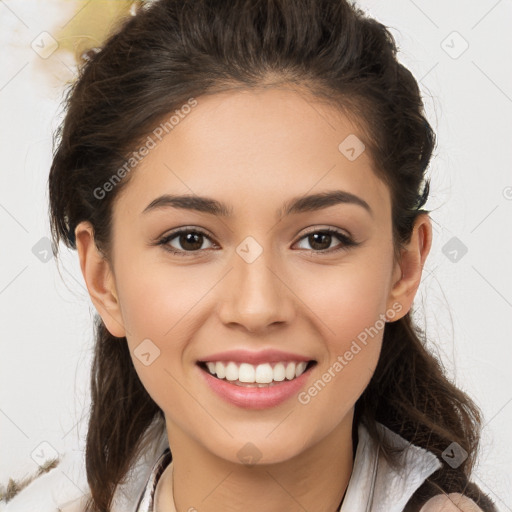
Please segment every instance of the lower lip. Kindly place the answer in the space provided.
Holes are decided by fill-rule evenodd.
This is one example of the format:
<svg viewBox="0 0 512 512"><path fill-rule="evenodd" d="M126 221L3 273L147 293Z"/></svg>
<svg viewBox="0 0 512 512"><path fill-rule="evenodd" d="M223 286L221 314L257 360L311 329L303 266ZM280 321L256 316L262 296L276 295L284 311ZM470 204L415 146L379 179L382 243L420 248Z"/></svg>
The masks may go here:
<svg viewBox="0 0 512 512"><path fill-rule="evenodd" d="M308 379L311 368L310 368L298 377L289 381L286 380L269 387L245 387L232 384L228 381L219 379L215 377L198 366L199 370L212 390L222 398L235 406L248 409L264 409L274 407L279 405L298 393Z"/></svg>

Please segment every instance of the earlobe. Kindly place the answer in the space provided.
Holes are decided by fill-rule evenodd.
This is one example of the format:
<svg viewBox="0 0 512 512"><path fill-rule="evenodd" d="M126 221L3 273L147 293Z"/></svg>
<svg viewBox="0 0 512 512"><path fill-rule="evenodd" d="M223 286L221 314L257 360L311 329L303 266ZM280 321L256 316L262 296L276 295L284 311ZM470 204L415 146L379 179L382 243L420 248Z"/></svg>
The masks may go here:
<svg viewBox="0 0 512 512"><path fill-rule="evenodd" d="M81 270L90 296L93 303L109 332L116 337L124 337L126 334L120 308L114 277L109 262L96 246L94 239L94 231L92 226L89 222L83 221L75 228L76 245L79 257Z"/></svg>
<svg viewBox="0 0 512 512"><path fill-rule="evenodd" d="M401 251L400 261L396 263L393 275L392 287L390 291L388 302L388 308L398 302L402 307L400 315L392 320L397 320L405 315L410 309L421 281L422 272L425 261L430 251L432 240L432 227L430 217L425 213L418 216L415 222L410 240Z"/></svg>

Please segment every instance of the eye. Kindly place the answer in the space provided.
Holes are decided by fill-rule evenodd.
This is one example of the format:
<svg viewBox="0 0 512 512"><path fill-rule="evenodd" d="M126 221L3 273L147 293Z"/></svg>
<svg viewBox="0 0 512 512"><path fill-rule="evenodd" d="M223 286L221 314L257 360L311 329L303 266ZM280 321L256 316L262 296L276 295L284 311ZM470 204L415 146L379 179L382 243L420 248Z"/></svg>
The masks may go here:
<svg viewBox="0 0 512 512"><path fill-rule="evenodd" d="M351 237L333 228L328 228L320 230L311 231L301 238L299 242L303 240L307 241L315 253L331 253L347 249L350 247L358 245ZM331 244L336 238L342 243L332 249Z"/></svg>
<svg viewBox="0 0 512 512"><path fill-rule="evenodd" d="M173 232L165 236L157 242L157 245L161 245L166 250L174 254L183 255L183 257L187 253L194 253L200 251L203 247L205 239L210 240L210 237L203 231L197 228L183 228ZM176 245L172 245L171 242L174 242ZM182 247L175 247L177 245Z"/></svg>

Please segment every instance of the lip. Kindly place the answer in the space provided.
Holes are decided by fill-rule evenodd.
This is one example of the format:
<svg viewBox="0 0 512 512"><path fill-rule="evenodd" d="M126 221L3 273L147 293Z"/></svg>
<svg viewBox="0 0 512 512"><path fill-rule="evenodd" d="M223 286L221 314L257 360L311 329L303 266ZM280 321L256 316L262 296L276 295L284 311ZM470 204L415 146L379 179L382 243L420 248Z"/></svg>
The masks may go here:
<svg viewBox="0 0 512 512"><path fill-rule="evenodd" d="M268 349L257 352L244 350L232 350L214 354L200 359L198 362L227 362L231 361L241 363L246 362L254 365L266 363L281 362L307 362L313 360L312 358L296 354L272 349Z"/></svg>
<svg viewBox="0 0 512 512"><path fill-rule="evenodd" d="M294 396L296 396L305 385L311 373L311 369L317 365L315 364L311 365L303 374L293 380L280 382L270 387L246 387L238 386L227 381L216 378L198 364L197 367L202 376L211 390L224 400L235 406L246 409L265 409L277 406ZM307 360L303 358L300 360Z"/></svg>

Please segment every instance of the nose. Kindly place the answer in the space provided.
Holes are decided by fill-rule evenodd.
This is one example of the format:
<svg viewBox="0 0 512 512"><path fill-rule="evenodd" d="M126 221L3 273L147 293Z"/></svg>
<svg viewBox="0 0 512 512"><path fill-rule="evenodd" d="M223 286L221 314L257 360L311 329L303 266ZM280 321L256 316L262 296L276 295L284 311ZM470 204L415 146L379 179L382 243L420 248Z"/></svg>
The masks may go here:
<svg viewBox="0 0 512 512"><path fill-rule="evenodd" d="M233 267L224 281L219 308L219 316L224 325L232 327L236 326L252 333L263 333L280 325L291 322L295 313L293 305L293 294L286 282L286 275L276 269L275 260L271 262L270 251L263 251L254 261L248 262L235 253L233 259Z"/></svg>

